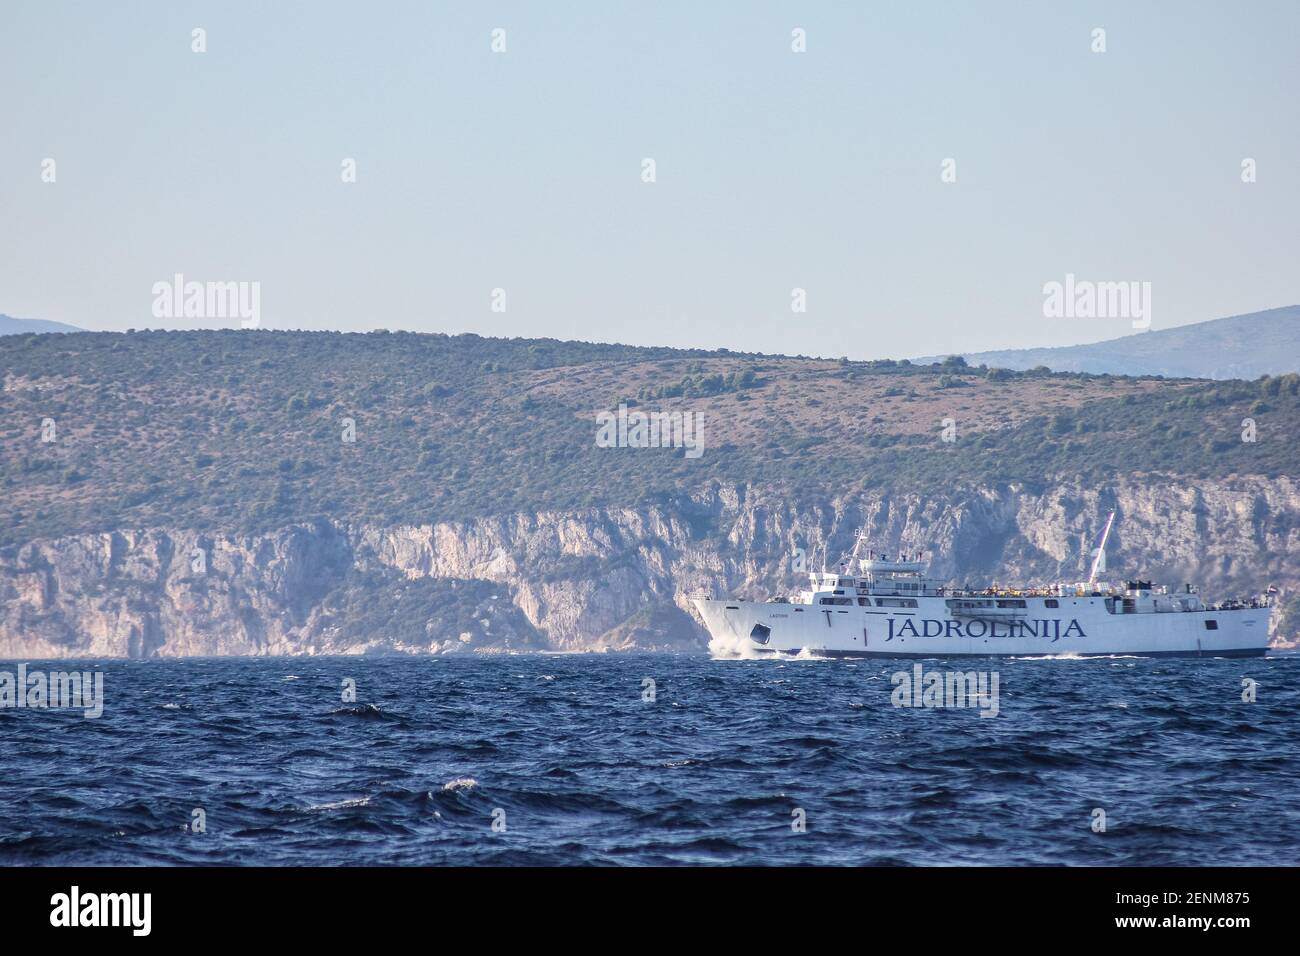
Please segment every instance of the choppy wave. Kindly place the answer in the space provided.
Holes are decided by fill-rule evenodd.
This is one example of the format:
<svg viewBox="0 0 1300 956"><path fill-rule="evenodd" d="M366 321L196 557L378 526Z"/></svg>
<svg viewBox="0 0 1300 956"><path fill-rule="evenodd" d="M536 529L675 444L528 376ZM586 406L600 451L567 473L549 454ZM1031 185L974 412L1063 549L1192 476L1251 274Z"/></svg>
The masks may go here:
<svg viewBox="0 0 1300 956"><path fill-rule="evenodd" d="M789 656L760 660L610 655L442 659L435 668L421 658L105 662L107 700L101 719L68 712L0 709L0 864L661 864L1294 864L1300 851L1300 655L1253 661L1116 659L1064 664L1060 658L950 662L957 671L996 669L1001 680L998 716L982 719L977 708L894 707L896 661L802 662ZM1090 830L1095 808L1106 810L1107 833ZM1246 676L1260 682L1254 703L1242 699ZM806 814L806 833L790 828L795 809ZM339 699L348 678L355 682L356 701ZM204 832L192 830L195 810L205 813Z"/></svg>

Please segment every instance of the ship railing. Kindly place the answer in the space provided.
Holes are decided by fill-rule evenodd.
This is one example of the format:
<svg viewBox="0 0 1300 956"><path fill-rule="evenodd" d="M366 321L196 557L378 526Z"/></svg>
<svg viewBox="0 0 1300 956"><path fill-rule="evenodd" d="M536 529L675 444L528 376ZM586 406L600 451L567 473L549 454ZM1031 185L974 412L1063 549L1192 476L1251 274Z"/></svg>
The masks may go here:
<svg viewBox="0 0 1300 956"><path fill-rule="evenodd" d="M1208 611L1223 611L1247 609L1266 609L1272 606L1269 602L1255 599L1249 600L1242 600L1231 599L1204 606L1197 610Z"/></svg>

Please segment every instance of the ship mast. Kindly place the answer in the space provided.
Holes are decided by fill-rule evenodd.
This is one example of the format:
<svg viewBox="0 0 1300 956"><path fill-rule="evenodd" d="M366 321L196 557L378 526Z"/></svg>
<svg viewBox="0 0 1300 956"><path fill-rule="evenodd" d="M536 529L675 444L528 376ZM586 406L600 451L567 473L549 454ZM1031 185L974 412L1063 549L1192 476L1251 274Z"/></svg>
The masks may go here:
<svg viewBox="0 0 1300 956"><path fill-rule="evenodd" d="M850 556L851 572L856 573L861 572L861 562L865 559L861 556L860 551L867 542L867 537L865 528L860 527L855 530L855 539L853 548ZM867 557L870 558L872 552L868 551Z"/></svg>
<svg viewBox="0 0 1300 956"><path fill-rule="evenodd" d="M1089 586L1094 584L1104 557L1107 542L1116 513L1113 509L1107 521L1098 550L1093 562L1088 582Z"/></svg>

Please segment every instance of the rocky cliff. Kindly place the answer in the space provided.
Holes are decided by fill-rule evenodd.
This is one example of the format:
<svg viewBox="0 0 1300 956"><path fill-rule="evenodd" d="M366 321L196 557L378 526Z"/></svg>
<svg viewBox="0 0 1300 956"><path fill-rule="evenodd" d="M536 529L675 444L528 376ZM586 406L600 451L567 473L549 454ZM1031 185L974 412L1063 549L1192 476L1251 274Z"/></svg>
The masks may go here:
<svg viewBox="0 0 1300 956"><path fill-rule="evenodd" d="M517 514L422 526L381 526L312 520L254 536L156 528L37 540L0 550L0 657L23 658L635 650L702 651L708 641L687 598L695 592L786 595L799 587L798 560L816 568L850 548L855 527L864 527L881 550L927 551L933 573L952 582L1074 580L1086 573L1091 543L1112 507L1119 513L1108 554L1110 577L1145 576L1169 584L1198 581L1210 597L1247 595L1275 583L1286 598L1300 589L1300 570L1292 557L1300 543L1300 485L1289 478L1248 478L1183 482L1132 479L1096 488L1065 483L1033 492L1017 484L927 495L850 494L840 498L802 500L764 487L714 483L698 493L643 507ZM1276 635L1293 636L1300 620L1274 620Z"/></svg>

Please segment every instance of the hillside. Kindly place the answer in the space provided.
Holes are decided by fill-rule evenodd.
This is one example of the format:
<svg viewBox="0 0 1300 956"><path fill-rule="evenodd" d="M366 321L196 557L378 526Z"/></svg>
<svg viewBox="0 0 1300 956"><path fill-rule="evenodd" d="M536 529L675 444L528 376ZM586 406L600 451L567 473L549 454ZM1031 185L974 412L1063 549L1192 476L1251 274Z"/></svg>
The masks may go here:
<svg viewBox="0 0 1300 956"><path fill-rule="evenodd" d="M882 360L865 363L567 342L395 333L229 331L21 336L0 341L0 654L354 653L377 650L703 647L685 593L746 587L778 594L792 582L783 560L793 546L832 560L861 524L885 547L926 547L943 576L1053 576L1078 571L1106 509L1122 511L1111 566L1239 589L1300 586L1292 558L1300 533L1300 500L1290 478L1299 474L1300 376L1221 382L983 370ZM636 410L692 412L704 416L704 452L696 459L670 448L597 448L595 415L623 403ZM1258 441L1242 442L1242 420L1255 419ZM943 441L943 419L955 420L955 441ZM342 441L347 418L355 422L355 442Z"/></svg>
<svg viewBox="0 0 1300 956"><path fill-rule="evenodd" d="M1300 305L1287 307L1129 335L1097 343L1064 347L1021 349L964 354L969 364L1023 370L1042 366L1057 371L1220 379L1251 379L1300 371Z"/></svg>
<svg viewBox="0 0 1300 956"><path fill-rule="evenodd" d="M993 374L952 367L781 358L471 336L222 331L99 333L0 340L0 487L0 545L53 535L180 522L194 528L265 530L318 516L381 523L458 519L523 510L638 504L721 480L839 491L863 487L921 490L1014 481L1034 484L1062 475L1101 480L1140 469L1192 476L1299 474L1296 445L1268 437L1296 433L1295 377L1261 383L1210 383L1042 373ZM698 412L705 417L706 452L696 460L666 449L597 449L594 414L624 401L643 409ZM1249 445L1238 440L1245 415L1258 415L1264 439ZM957 442L939 440L944 417L956 420ZM340 441L345 417L356 421L356 443ZM55 420L57 442L40 441L45 418ZM734 383L746 370L754 376L746 388Z"/></svg>

